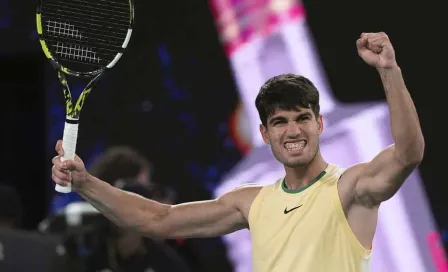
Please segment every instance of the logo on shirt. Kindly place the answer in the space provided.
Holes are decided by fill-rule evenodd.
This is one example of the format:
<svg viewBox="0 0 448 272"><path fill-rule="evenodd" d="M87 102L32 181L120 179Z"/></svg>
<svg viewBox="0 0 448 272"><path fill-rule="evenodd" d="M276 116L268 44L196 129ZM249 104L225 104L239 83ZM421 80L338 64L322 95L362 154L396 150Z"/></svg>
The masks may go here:
<svg viewBox="0 0 448 272"><path fill-rule="evenodd" d="M287 214L296 209L300 208L300 207L304 204L300 205L289 210L288 211L287 207L285 208L284 213L285 214Z"/></svg>

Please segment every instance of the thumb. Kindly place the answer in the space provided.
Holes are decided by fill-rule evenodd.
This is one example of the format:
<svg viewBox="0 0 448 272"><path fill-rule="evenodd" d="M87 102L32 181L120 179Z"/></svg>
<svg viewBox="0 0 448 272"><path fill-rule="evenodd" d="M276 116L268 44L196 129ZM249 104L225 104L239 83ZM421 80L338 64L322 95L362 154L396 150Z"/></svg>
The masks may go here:
<svg viewBox="0 0 448 272"><path fill-rule="evenodd" d="M61 163L61 167L63 170L67 170L72 171L80 170L81 166L80 162L78 162L71 160L66 160Z"/></svg>
<svg viewBox="0 0 448 272"><path fill-rule="evenodd" d="M362 36L361 38L357 40L356 45L358 50L361 50L366 48L367 44L367 38L366 36Z"/></svg>
<svg viewBox="0 0 448 272"><path fill-rule="evenodd" d="M55 151L59 154L58 155L62 156L64 155L64 151L62 145L62 140L58 140L55 147Z"/></svg>

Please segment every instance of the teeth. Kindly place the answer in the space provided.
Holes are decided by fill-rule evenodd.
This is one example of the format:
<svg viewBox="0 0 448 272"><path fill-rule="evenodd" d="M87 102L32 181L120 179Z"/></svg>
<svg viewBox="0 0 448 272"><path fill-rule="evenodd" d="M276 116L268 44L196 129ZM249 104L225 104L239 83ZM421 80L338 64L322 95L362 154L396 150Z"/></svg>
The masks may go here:
<svg viewBox="0 0 448 272"><path fill-rule="evenodd" d="M285 147L288 151L299 150L303 149L305 145L305 141L299 141L301 142L289 143L285 144Z"/></svg>

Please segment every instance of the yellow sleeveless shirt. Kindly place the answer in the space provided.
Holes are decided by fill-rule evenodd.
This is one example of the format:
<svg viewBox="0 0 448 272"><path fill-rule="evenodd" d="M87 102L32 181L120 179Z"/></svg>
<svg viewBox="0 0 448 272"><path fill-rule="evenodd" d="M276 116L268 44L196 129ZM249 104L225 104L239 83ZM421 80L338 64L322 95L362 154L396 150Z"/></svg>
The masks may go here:
<svg viewBox="0 0 448 272"><path fill-rule="evenodd" d="M344 169L334 164L330 164L309 186L296 190L288 190L284 184L284 180L280 179L274 184L263 187L255 199L250 209L248 218L252 242L253 272L362 272L369 271L369 266L371 251L364 248L358 241L351 229L346 219L339 196L337 186L338 181Z"/></svg>

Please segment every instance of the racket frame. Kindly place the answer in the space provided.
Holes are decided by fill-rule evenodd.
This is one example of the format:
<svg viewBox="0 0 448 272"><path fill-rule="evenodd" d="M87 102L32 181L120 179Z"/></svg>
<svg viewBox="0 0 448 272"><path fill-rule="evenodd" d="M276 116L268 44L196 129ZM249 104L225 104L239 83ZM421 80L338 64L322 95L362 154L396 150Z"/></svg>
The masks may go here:
<svg viewBox="0 0 448 272"><path fill-rule="evenodd" d="M82 72L74 71L62 65L53 55L49 49L47 43L43 37L42 12L42 0L38 0L36 16L36 22L38 37L42 50L54 69L55 69L62 88L66 110L66 117L63 135L63 145L64 153L61 159L62 161L75 159L79 122L80 113L87 97L101 77L105 72L115 66L122 56L129 43L133 30L135 17L133 0L128 0L129 2L130 19L127 34L123 43L121 51L115 57L108 65L92 71L86 72ZM73 101L69 86L65 75L81 78L92 78L80 94L75 105L73 105ZM64 193L69 193L73 190L70 183L65 186L63 186L56 184L55 189L57 192Z"/></svg>

